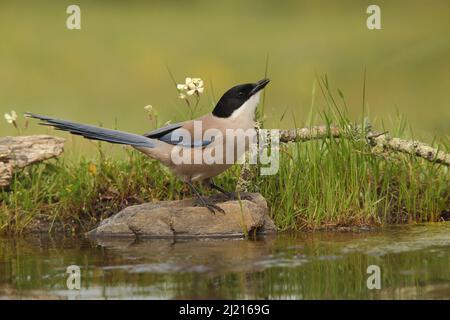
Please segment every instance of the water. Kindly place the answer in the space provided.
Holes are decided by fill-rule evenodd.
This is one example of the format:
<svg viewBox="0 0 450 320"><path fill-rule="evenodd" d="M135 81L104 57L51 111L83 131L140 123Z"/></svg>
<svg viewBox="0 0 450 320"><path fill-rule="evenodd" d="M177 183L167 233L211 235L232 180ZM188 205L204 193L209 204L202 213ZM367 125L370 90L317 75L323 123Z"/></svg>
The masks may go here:
<svg viewBox="0 0 450 320"><path fill-rule="evenodd" d="M165 240L113 240L94 242L84 239L62 238L0 238L0 298L106 299L137 298L151 299L184 298L207 299L211 298L336 299L423 299L450 299L450 223L407 226L390 227L376 232L345 233L283 234L250 241L238 239L212 239L175 241ZM81 269L81 290L68 290L66 268L70 265L78 265ZM368 265L378 265L381 271L381 289L368 290L367 285L367 269Z"/></svg>

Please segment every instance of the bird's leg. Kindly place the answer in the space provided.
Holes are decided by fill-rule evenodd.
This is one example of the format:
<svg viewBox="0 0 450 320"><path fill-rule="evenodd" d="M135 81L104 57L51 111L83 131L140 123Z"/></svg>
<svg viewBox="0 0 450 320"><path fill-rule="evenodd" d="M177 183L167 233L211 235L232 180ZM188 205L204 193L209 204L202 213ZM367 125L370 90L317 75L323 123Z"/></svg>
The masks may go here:
<svg viewBox="0 0 450 320"><path fill-rule="evenodd" d="M244 195L237 196L239 195L235 193L227 191L221 187L215 184L214 183L212 179L211 179L207 181L207 186L222 193L223 194L230 200L249 199L249 197Z"/></svg>
<svg viewBox="0 0 450 320"><path fill-rule="evenodd" d="M225 212L223 209L216 205L210 202L206 201L202 195L200 193L190 181L186 181L186 183L191 189L195 194L200 202L201 205L205 207L211 212L214 214L216 210L222 213L226 213Z"/></svg>
<svg viewBox="0 0 450 320"><path fill-rule="evenodd" d="M212 189L216 190L223 194L229 199L235 199L237 198L235 194L232 192L227 191L225 190L221 187L215 184L211 181L212 182L209 182L208 186Z"/></svg>

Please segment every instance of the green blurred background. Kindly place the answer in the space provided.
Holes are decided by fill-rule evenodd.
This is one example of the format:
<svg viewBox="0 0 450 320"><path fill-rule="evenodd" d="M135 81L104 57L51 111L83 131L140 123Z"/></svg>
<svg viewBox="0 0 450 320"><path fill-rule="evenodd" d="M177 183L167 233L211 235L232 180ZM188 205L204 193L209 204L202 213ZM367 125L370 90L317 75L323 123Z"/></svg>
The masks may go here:
<svg viewBox="0 0 450 320"><path fill-rule="evenodd" d="M435 136L445 137L449 135L450 105L450 2L445 0L421 1L376 1L381 8L382 30L367 30L366 25L366 8L375 1L191 1L2 1L0 5L0 115L13 109L20 113L28 111L140 133L149 129L150 124L143 107L151 103L158 110L161 121L187 119L187 106L180 100L167 69L167 65L179 83L188 75L205 79L206 90L201 102L202 112L207 112L224 91L235 84L257 80L264 76L267 53L269 57L268 74L272 80L266 95L266 127L286 128L292 126L294 113L298 125L304 124L311 109L318 111L325 107L318 86L313 99L315 76L326 74L333 86L343 92L352 116L357 121L361 114L364 68L367 69L367 100L370 116L380 127L382 119L389 129L391 119L399 112L407 116L416 136L429 141ZM66 25L66 7L74 3L81 7L81 30L67 30ZM95 148L94 144L77 137L68 139L71 148ZM50 133L68 136L37 125L33 120L26 133ZM1 118L0 136L16 134L14 128ZM280 122L281 114L287 110L289 114Z"/></svg>

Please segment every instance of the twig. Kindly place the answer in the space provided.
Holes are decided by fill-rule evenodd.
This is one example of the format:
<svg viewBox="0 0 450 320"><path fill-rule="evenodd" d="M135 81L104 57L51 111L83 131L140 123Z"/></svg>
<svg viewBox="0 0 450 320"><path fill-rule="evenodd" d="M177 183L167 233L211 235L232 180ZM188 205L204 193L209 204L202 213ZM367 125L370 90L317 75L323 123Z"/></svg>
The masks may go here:
<svg viewBox="0 0 450 320"><path fill-rule="evenodd" d="M287 130L280 130L280 142L286 143L289 142L302 142L311 140L329 138L329 137L340 138L342 134L342 130L341 130L336 126L328 126L322 125L324 126L315 126L308 128L299 128Z"/></svg>
<svg viewBox="0 0 450 320"><path fill-rule="evenodd" d="M385 151L400 152L420 157L431 162L439 163L450 167L450 154L445 153L422 142L392 137L389 136L388 132L377 132L369 129L365 136L368 142L373 149L373 152L378 153ZM316 126L309 128L299 128L288 130L280 130L280 141L284 143L293 142L303 142L316 139L337 138L350 138L361 137L361 128L358 126L341 129L336 126L324 126Z"/></svg>
<svg viewBox="0 0 450 320"><path fill-rule="evenodd" d="M444 152L430 146L422 142L410 140L406 140L398 138L392 138L387 135L381 135L377 137L369 138L370 143L375 149L374 151L382 150L387 151L393 151L400 152L420 157L431 162L442 164L450 167L450 155Z"/></svg>

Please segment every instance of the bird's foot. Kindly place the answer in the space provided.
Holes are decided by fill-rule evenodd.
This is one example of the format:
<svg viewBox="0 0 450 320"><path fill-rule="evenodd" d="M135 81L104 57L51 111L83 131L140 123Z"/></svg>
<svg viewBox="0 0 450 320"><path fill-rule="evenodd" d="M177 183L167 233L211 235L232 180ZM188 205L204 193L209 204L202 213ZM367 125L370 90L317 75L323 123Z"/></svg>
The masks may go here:
<svg viewBox="0 0 450 320"><path fill-rule="evenodd" d="M220 207L219 206L212 203L208 203L205 205L208 210L214 214L215 214L215 211L218 211L222 213L223 214L225 214L225 211Z"/></svg>
<svg viewBox="0 0 450 320"><path fill-rule="evenodd" d="M199 206L206 207L211 213L215 214L216 212L217 211L223 213L221 214L225 214L225 212L222 208L215 204L211 202L204 200L205 201L200 201L195 204Z"/></svg>
<svg viewBox="0 0 450 320"><path fill-rule="evenodd" d="M243 194L232 192L227 191L221 187L217 185L216 186L213 182L209 182L209 187L218 191L222 194L229 200L251 200L251 196L247 195L248 194Z"/></svg>

